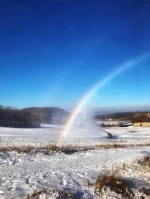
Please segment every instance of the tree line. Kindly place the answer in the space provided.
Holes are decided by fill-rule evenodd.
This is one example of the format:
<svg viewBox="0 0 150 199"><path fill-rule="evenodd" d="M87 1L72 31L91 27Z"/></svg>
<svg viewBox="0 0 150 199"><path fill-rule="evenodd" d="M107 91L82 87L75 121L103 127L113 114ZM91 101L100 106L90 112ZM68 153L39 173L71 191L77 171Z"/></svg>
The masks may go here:
<svg viewBox="0 0 150 199"><path fill-rule="evenodd" d="M40 127L41 122L42 123L47 123L49 124L53 123L57 124L61 124L65 122L68 115L68 113L62 109L55 107L43 107L45 108L36 107L21 109L20 110L13 107L8 107L0 106L0 126L5 127L14 127L23 128L36 127Z"/></svg>
<svg viewBox="0 0 150 199"><path fill-rule="evenodd" d="M0 110L0 126L7 127L31 127L32 125L32 121L34 121L34 117L33 119L31 112L24 110L18 110L11 107L2 107L1 105Z"/></svg>

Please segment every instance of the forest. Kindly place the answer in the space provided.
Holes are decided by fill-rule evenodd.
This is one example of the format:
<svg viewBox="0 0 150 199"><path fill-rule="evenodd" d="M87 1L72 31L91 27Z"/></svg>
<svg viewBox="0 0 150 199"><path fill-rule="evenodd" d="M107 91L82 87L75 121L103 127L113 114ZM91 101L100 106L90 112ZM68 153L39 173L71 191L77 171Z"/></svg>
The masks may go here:
<svg viewBox="0 0 150 199"><path fill-rule="evenodd" d="M17 109L13 107L7 106L8 107L0 106L0 126L7 127L17 127L19 128L40 127L41 122L42 123L53 124L64 124L68 116L68 113L64 110L60 108L56 107L33 107L21 109Z"/></svg>

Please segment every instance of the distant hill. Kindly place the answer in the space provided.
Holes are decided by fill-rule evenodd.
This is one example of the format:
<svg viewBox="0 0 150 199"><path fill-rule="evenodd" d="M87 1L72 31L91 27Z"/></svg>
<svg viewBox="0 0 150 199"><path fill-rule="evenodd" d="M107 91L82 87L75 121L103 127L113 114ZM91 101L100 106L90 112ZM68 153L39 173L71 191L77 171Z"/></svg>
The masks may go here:
<svg viewBox="0 0 150 199"><path fill-rule="evenodd" d="M109 120L111 117L111 120L129 121L132 122L149 122L150 120L149 112L141 112L135 111L137 112L123 112L108 114L101 115L97 115L96 114L95 119L102 120Z"/></svg>
<svg viewBox="0 0 150 199"><path fill-rule="evenodd" d="M7 127L40 127L40 123L57 124L64 124L67 119L69 114L64 110L60 108L56 107L32 107L21 109L19 110L12 107L6 107L0 106L0 126Z"/></svg>
<svg viewBox="0 0 150 199"><path fill-rule="evenodd" d="M100 115L96 115L95 118L101 120L106 120L112 118L110 119L117 120L130 120L134 114L134 112L118 112L120 113L115 113Z"/></svg>

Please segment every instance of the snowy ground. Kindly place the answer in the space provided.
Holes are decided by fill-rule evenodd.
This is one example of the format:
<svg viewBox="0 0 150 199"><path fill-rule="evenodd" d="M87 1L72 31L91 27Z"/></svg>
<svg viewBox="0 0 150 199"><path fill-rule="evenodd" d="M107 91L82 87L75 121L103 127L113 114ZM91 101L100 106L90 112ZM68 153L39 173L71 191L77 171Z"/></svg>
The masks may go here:
<svg viewBox="0 0 150 199"><path fill-rule="evenodd" d="M126 163L130 165L136 160L150 153L149 147L142 146L144 147L138 147L119 149L111 149L107 150L103 149L78 152L68 155L60 152L45 156L41 153L35 154L20 154L13 152L2 154L0 154L0 199L19 198L17 199L26 198L27 194L31 194L36 190L40 190L45 187L57 190L65 190L70 189L75 192L79 192L81 198L89 199L92 198L97 198L94 194L94 186L87 188L87 181L93 183L104 168L111 168ZM141 128L129 127L125 128L121 127L115 128L106 128L105 130L113 134L114 139L107 139L107 135L103 130L80 128L72 127L70 131L63 141L64 145L69 143L74 144L78 144L79 146L92 145L109 142L114 143L114 142L121 143L136 143L134 144L150 142L150 128ZM10 146L17 145L18 146L30 144L37 146L43 146L49 143L57 143L58 138L59 138L64 127L59 125L49 125L51 126L46 126L39 129L24 129L6 128L0 127L1 146L12 145ZM145 175L137 172L133 173L129 167L126 175L132 174L132 178L137 178L140 183L144 183ZM56 198L54 193L50 198Z"/></svg>

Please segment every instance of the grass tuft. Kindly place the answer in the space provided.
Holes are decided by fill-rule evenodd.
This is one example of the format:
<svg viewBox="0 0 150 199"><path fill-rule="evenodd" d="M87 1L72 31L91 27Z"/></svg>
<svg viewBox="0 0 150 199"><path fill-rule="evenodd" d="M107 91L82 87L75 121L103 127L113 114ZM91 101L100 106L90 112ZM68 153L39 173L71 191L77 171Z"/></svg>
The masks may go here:
<svg viewBox="0 0 150 199"><path fill-rule="evenodd" d="M134 193L132 192L131 187L133 187L131 180L124 179L120 174L118 169L111 170L107 169L104 169L103 171L98 177L95 183L94 184L94 191L95 193L98 189L98 192L106 191L108 188L112 191L113 191L118 194L120 194L124 197L128 197L126 198L131 199L134 197Z"/></svg>
<svg viewBox="0 0 150 199"><path fill-rule="evenodd" d="M138 160L138 164L142 165L140 166L145 166L150 167L150 156L145 156L140 160Z"/></svg>

